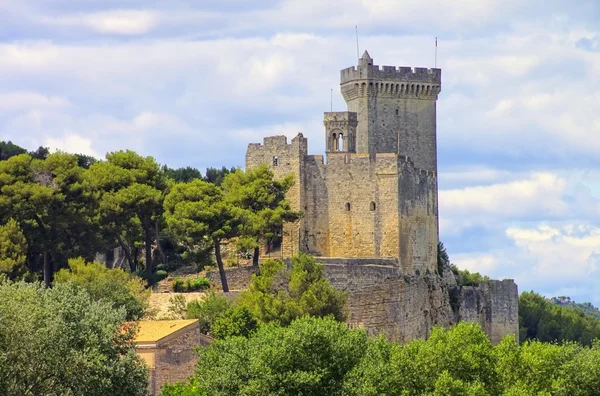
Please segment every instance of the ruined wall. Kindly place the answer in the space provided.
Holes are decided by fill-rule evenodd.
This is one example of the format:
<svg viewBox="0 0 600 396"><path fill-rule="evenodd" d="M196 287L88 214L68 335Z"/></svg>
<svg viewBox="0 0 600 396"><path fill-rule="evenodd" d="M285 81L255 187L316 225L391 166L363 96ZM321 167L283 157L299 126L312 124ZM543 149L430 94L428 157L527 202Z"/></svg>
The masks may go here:
<svg viewBox="0 0 600 396"><path fill-rule="evenodd" d="M304 170L304 163L307 153L307 140L300 132L288 145L286 136L279 136L265 137L262 144L249 144L246 154L246 169L251 169L262 164L268 164L273 172L276 178L282 178L291 173L294 177L295 183L288 192L286 196L290 202L293 209L303 211L305 206ZM304 220L293 223L285 223L283 230L282 254L286 257L292 256L298 252L301 244L304 232Z"/></svg>
<svg viewBox="0 0 600 396"><path fill-rule="evenodd" d="M499 343L504 336L508 334L514 334L518 337L519 332L518 311L518 290L517 286L512 279L506 279L501 281L495 280L486 281L476 286L465 286L461 288L459 298L460 303L459 320L479 323L494 344Z"/></svg>
<svg viewBox="0 0 600 396"><path fill-rule="evenodd" d="M399 156L398 161L399 176L398 183L399 187L398 212L400 213L399 250L400 263L403 272L411 274L423 274L428 271L435 272L437 265L438 223L438 207L437 178L435 172L416 169L410 158Z"/></svg>
<svg viewBox="0 0 600 396"><path fill-rule="evenodd" d="M397 156L393 154L378 154L374 161L366 154L329 153L327 158L326 177L328 199L329 257L398 257L398 201Z"/></svg>

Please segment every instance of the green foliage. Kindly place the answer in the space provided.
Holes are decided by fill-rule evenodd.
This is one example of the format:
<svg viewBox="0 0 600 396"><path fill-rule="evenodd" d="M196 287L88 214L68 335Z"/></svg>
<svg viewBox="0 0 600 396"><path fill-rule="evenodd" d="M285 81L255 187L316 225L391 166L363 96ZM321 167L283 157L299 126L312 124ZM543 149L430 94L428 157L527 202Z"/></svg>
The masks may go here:
<svg viewBox="0 0 600 396"><path fill-rule="evenodd" d="M242 218L240 232L239 247L245 249L257 249L263 241L271 241L280 233L284 223L298 220L301 214L294 211L285 196L294 183L292 174L280 180L276 180L272 171L265 163L258 167L245 172L239 169L227 175L223 182L224 197L233 206L240 209L236 214ZM256 264L259 256L255 256Z"/></svg>
<svg viewBox="0 0 600 396"><path fill-rule="evenodd" d="M577 308L563 307L555 304L541 296L533 292L522 292L519 298L519 312L520 334L521 341L535 339L544 342L559 341L574 341L590 346L594 338L600 338L600 320L586 314Z"/></svg>
<svg viewBox="0 0 600 396"><path fill-rule="evenodd" d="M40 160L44 160L47 159L50 154L49 148L40 146L36 150L29 152L29 154L32 158Z"/></svg>
<svg viewBox="0 0 600 396"><path fill-rule="evenodd" d="M172 235L191 251L204 250L208 246L212 245L215 250L215 255L219 269L223 290L229 292L220 251L221 240L234 237L238 234L238 228L241 222L240 217L236 215L237 208L224 200L222 190L213 184L200 180L194 180L188 183L179 183L172 186L164 201L165 218Z"/></svg>
<svg viewBox="0 0 600 396"><path fill-rule="evenodd" d="M292 259L292 267L290 271L281 260L268 260L260 265L260 275L253 275L248 291L243 292L239 299L239 304L248 308L261 323L276 323L282 325L288 325L295 319L305 315L320 317L331 315L338 321L345 320L347 313L347 294L332 287L324 276L323 266L315 261L314 257L304 254L300 254Z"/></svg>
<svg viewBox="0 0 600 396"><path fill-rule="evenodd" d="M97 220L111 239L124 250L132 272L137 271L137 257L134 247L143 246L145 250L146 279L151 280L154 273L152 251L158 232L162 211L162 204L167 185L167 181L160 167L152 157L142 157L131 150L108 153L106 157L106 161L94 162L84 174L85 184L92 192L98 203Z"/></svg>
<svg viewBox="0 0 600 396"><path fill-rule="evenodd" d="M172 287L174 292L178 292L180 293L187 292L191 292L208 289L210 286L210 282L207 278L201 277L191 279L189 278L184 280L180 278L176 278L173 282Z"/></svg>
<svg viewBox="0 0 600 396"><path fill-rule="evenodd" d="M236 171L235 167L230 168L230 169L223 166L221 169L211 167L207 168L205 176L203 180L209 183L213 184L220 187L224 179L228 174Z"/></svg>
<svg viewBox="0 0 600 396"><path fill-rule="evenodd" d="M444 269L445 268L450 266L451 265L450 261L449 256L442 242L438 242L437 249L437 271L439 275L443 275Z"/></svg>
<svg viewBox="0 0 600 396"><path fill-rule="evenodd" d="M247 337L229 337L214 343L207 349L200 351L200 360L191 382L168 389L162 394L184 396L203 394L210 395L264 395L417 396L444 396L448 395L483 396L575 395L580 396L597 395L600 388L600 345L596 344L589 348L571 342L562 345L529 341L521 345L512 337L507 337L495 348L478 324L462 322L451 329L434 328L428 340L416 340L403 345L388 342L383 336L368 338L363 330L352 329L330 318L303 317L294 321L288 328L265 324Z"/></svg>
<svg viewBox="0 0 600 396"><path fill-rule="evenodd" d="M86 290L94 301L103 301L109 303L115 308L122 308L126 311L126 320L133 320L140 319L144 314L148 308L149 304L148 302L150 291L144 289L144 283L138 278L120 269L109 269L102 264L94 262L90 263L85 263L84 259L69 259L69 269L62 269L56 274L54 284L56 285L60 284L73 283Z"/></svg>
<svg viewBox="0 0 600 396"><path fill-rule="evenodd" d="M14 156L27 153L27 150L19 146L14 144L10 141L4 142L6 141L0 141L0 161L6 160Z"/></svg>
<svg viewBox="0 0 600 396"><path fill-rule="evenodd" d="M176 182L189 182L195 179L202 179L202 174L198 169L190 167L180 168L175 169L171 168L166 165L163 165L162 169L167 178L174 180Z"/></svg>
<svg viewBox="0 0 600 396"><path fill-rule="evenodd" d="M5 225L0 225L0 273L4 273L8 275L22 274L26 271L25 267L27 250L27 242L17 222L14 219L10 219Z"/></svg>
<svg viewBox="0 0 600 396"><path fill-rule="evenodd" d="M194 381L198 389L212 395L331 395L340 394L345 374L359 361L366 347L366 334L362 331L348 329L346 325L330 319L319 319L307 317L296 321L289 327L283 328L272 325L264 325L248 338L233 337L214 343L207 350L202 351Z"/></svg>
<svg viewBox="0 0 600 396"><path fill-rule="evenodd" d="M158 282L168 277L168 272L164 270L157 270L155 273L155 281Z"/></svg>
<svg viewBox="0 0 600 396"><path fill-rule="evenodd" d="M592 304L590 302L578 303L570 299L570 297L562 296L557 297L552 297L549 301L553 303L560 306L578 309L582 311L587 315L591 316L597 319L600 319L600 310Z"/></svg>
<svg viewBox="0 0 600 396"><path fill-rule="evenodd" d="M4 396L70 395L108 396L117 395L145 395L147 390L147 373L141 359L134 354L132 341L135 334L134 326L122 326L126 314L124 308L116 309L109 302L93 300L86 291L71 284L60 284L50 290L37 283L19 283L1 282L0 288L0 391Z"/></svg>
<svg viewBox="0 0 600 396"><path fill-rule="evenodd" d="M238 336L247 337L258 328L258 323L256 319L246 307L240 306L235 306L230 308L221 316L215 320L210 329L210 333L214 338L221 339L234 336Z"/></svg>
<svg viewBox="0 0 600 396"><path fill-rule="evenodd" d="M187 319L199 319L200 331L205 334L210 334L212 325L220 318L225 315L232 305L225 297L216 295L212 290L203 301L193 301L187 304Z"/></svg>
<svg viewBox="0 0 600 396"><path fill-rule="evenodd" d="M458 279L457 278L457 283L461 286L475 286L479 284L490 280L488 276L484 276L477 272L472 273L467 270L461 270L457 268L454 264L451 264L451 269L453 273L457 275Z"/></svg>

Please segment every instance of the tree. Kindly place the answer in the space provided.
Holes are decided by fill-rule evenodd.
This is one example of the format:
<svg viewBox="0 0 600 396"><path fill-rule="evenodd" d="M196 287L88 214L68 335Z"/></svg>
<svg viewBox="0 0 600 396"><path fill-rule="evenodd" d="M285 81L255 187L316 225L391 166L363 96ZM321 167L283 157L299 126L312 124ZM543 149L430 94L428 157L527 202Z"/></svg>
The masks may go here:
<svg viewBox="0 0 600 396"><path fill-rule="evenodd" d="M346 374L361 358L365 349L367 337L365 331L349 329L345 324L337 322L332 319L321 319L306 317L294 322L290 327L284 328L272 325L264 325L248 338L240 337L232 337L213 343L207 350L201 351L201 356L192 383L195 394L226 395L339 395ZM191 391L181 395L192 395Z"/></svg>
<svg viewBox="0 0 600 396"><path fill-rule="evenodd" d="M221 186L224 179L228 174L236 171L235 166L229 169L224 166L220 169L211 167L207 168L205 176L203 178L204 181L211 183L217 186Z"/></svg>
<svg viewBox="0 0 600 396"><path fill-rule="evenodd" d="M38 283L17 283L5 282L0 284L0 357L0 391L5 396L64 395L83 395L98 396L121 395L145 395L147 391L147 372L141 359L135 356L132 341L135 335L135 326L124 326L125 309L115 309L107 302L92 300L86 291L73 285L59 285L48 290Z"/></svg>
<svg viewBox="0 0 600 396"><path fill-rule="evenodd" d="M231 308L231 304L225 297L217 295L212 291L201 301L192 301L187 304L187 311L186 315L188 319L198 319L199 323L200 331L205 334L210 334L213 324Z"/></svg>
<svg viewBox="0 0 600 396"><path fill-rule="evenodd" d="M256 319L246 307L240 306L236 306L227 310L223 315L216 319L213 325L212 324L210 334L217 339L223 339L229 337L236 336L249 337L258 327L258 323Z"/></svg>
<svg viewBox="0 0 600 396"><path fill-rule="evenodd" d="M0 161L6 160L14 156L27 153L27 150L19 146L14 144L10 141L4 142L6 141L0 141Z"/></svg>
<svg viewBox="0 0 600 396"><path fill-rule="evenodd" d="M239 305L247 307L250 311L261 323L276 323L282 325L289 325L294 319L307 315L319 317L332 316L339 321L344 321L347 315L347 294L332 287L324 276L324 269L322 265L317 263L314 257L302 253L292 258L292 266L291 271L281 260L268 260L260 265L260 274L252 276L248 291L243 292L239 299Z"/></svg>
<svg viewBox="0 0 600 396"><path fill-rule="evenodd" d="M12 277L17 277L24 274L26 271L27 242L17 222L11 218L4 226L0 225L0 273L4 273Z"/></svg>
<svg viewBox="0 0 600 396"><path fill-rule="evenodd" d="M69 259L69 269L63 269L56 273L54 283L55 285L72 283L86 290L94 301L105 301L111 304L114 309L125 308L126 320L138 320L144 315L148 308L150 291L145 289L143 280L120 269L110 269L102 264L95 262L87 263L81 258Z"/></svg>
<svg viewBox="0 0 600 396"><path fill-rule="evenodd" d="M540 295L533 292L523 292L519 297L519 314L520 336L521 341L536 339L543 342L552 342L575 341L585 345L591 345L594 339L600 338L600 320L586 314L578 308L564 307L554 304Z"/></svg>
<svg viewBox="0 0 600 396"><path fill-rule="evenodd" d="M41 146L37 148L39 149L30 152L29 155L33 158L40 160L45 160L50 154L49 148Z"/></svg>
<svg viewBox="0 0 600 396"><path fill-rule="evenodd" d="M170 169L167 165L163 165L162 169L165 175L176 182L189 182L195 179L202 179L202 174L198 169L190 167L180 168L175 169L171 168Z"/></svg>
<svg viewBox="0 0 600 396"><path fill-rule="evenodd" d="M154 271L152 252L154 242L158 239L160 220L162 213L162 203L167 186L167 181L160 167L152 157L142 157L131 150L107 153L106 160L92 164L85 174L86 182L94 192L99 202L99 209L98 220L106 232L123 250L133 273L137 268L137 253L135 248L143 244L145 251L146 276L150 279Z"/></svg>
<svg viewBox="0 0 600 396"><path fill-rule="evenodd" d="M193 251L212 243L224 293L229 291L220 249L221 241L238 235L238 231L240 224L240 216L236 214L237 208L224 200L222 190L214 184L197 179L187 183L179 183L172 186L164 201L165 219L172 234L189 249Z"/></svg>
<svg viewBox="0 0 600 396"><path fill-rule="evenodd" d="M281 230L284 223L298 220L301 214L292 210L289 201L284 197L294 183L292 174L280 180L274 180L274 173L264 164L256 168L245 172L239 169L227 175L222 182L226 200L236 207L243 209L240 213L243 217L243 226L241 230L242 241L246 242L245 247L254 248L253 265L258 266L260 242L269 241Z"/></svg>

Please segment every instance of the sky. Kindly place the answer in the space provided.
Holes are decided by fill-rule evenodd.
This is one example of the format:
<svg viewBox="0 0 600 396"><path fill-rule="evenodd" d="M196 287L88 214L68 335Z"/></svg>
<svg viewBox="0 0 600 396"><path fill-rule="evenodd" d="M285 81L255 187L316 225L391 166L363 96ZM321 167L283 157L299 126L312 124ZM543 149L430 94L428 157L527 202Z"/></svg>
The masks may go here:
<svg viewBox="0 0 600 396"><path fill-rule="evenodd" d="M339 70L356 64L355 26L358 25L360 51L367 49L378 65L433 67L435 36L439 42L437 66L442 68L442 90L438 102L438 133L440 236L456 266L498 278L514 278L521 291L534 290L546 296L565 295L600 306L600 185L600 3L596 0L422 0L418 1L380 0L208 0L163 2L134 0L0 0L0 138L33 150L40 146L103 157L106 152L129 148L172 167L243 166L247 143L262 141L263 136L284 134L291 138L301 131L309 140L309 152L320 155L324 150L323 111L329 111L332 88L334 112L347 110L339 91Z"/></svg>

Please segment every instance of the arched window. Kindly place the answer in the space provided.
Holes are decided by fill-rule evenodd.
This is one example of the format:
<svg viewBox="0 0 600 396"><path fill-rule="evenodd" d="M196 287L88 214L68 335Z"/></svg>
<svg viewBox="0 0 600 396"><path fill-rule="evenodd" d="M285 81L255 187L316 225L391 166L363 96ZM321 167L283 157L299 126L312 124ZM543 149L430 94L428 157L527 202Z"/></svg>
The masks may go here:
<svg viewBox="0 0 600 396"><path fill-rule="evenodd" d="M395 111L395 115L399 115L399 109L396 109Z"/></svg>
<svg viewBox="0 0 600 396"><path fill-rule="evenodd" d="M346 211L350 211L351 207L350 203L346 203L345 205L345 209Z"/></svg>
<svg viewBox="0 0 600 396"><path fill-rule="evenodd" d="M278 161L279 163L278 157L279 156L273 156L273 166L278 166Z"/></svg>
<svg viewBox="0 0 600 396"><path fill-rule="evenodd" d="M370 201L370 209L371 211L375 211L376 209L376 203L372 201L371 203Z"/></svg>
<svg viewBox="0 0 600 396"><path fill-rule="evenodd" d="M344 142L343 135L341 132L338 136L338 142L337 146L339 151L344 151Z"/></svg>
<svg viewBox="0 0 600 396"><path fill-rule="evenodd" d="M338 151L339 149L339 143L337 134L334 133L332 136L332 148L331 146L332 151Z"/></svg>

